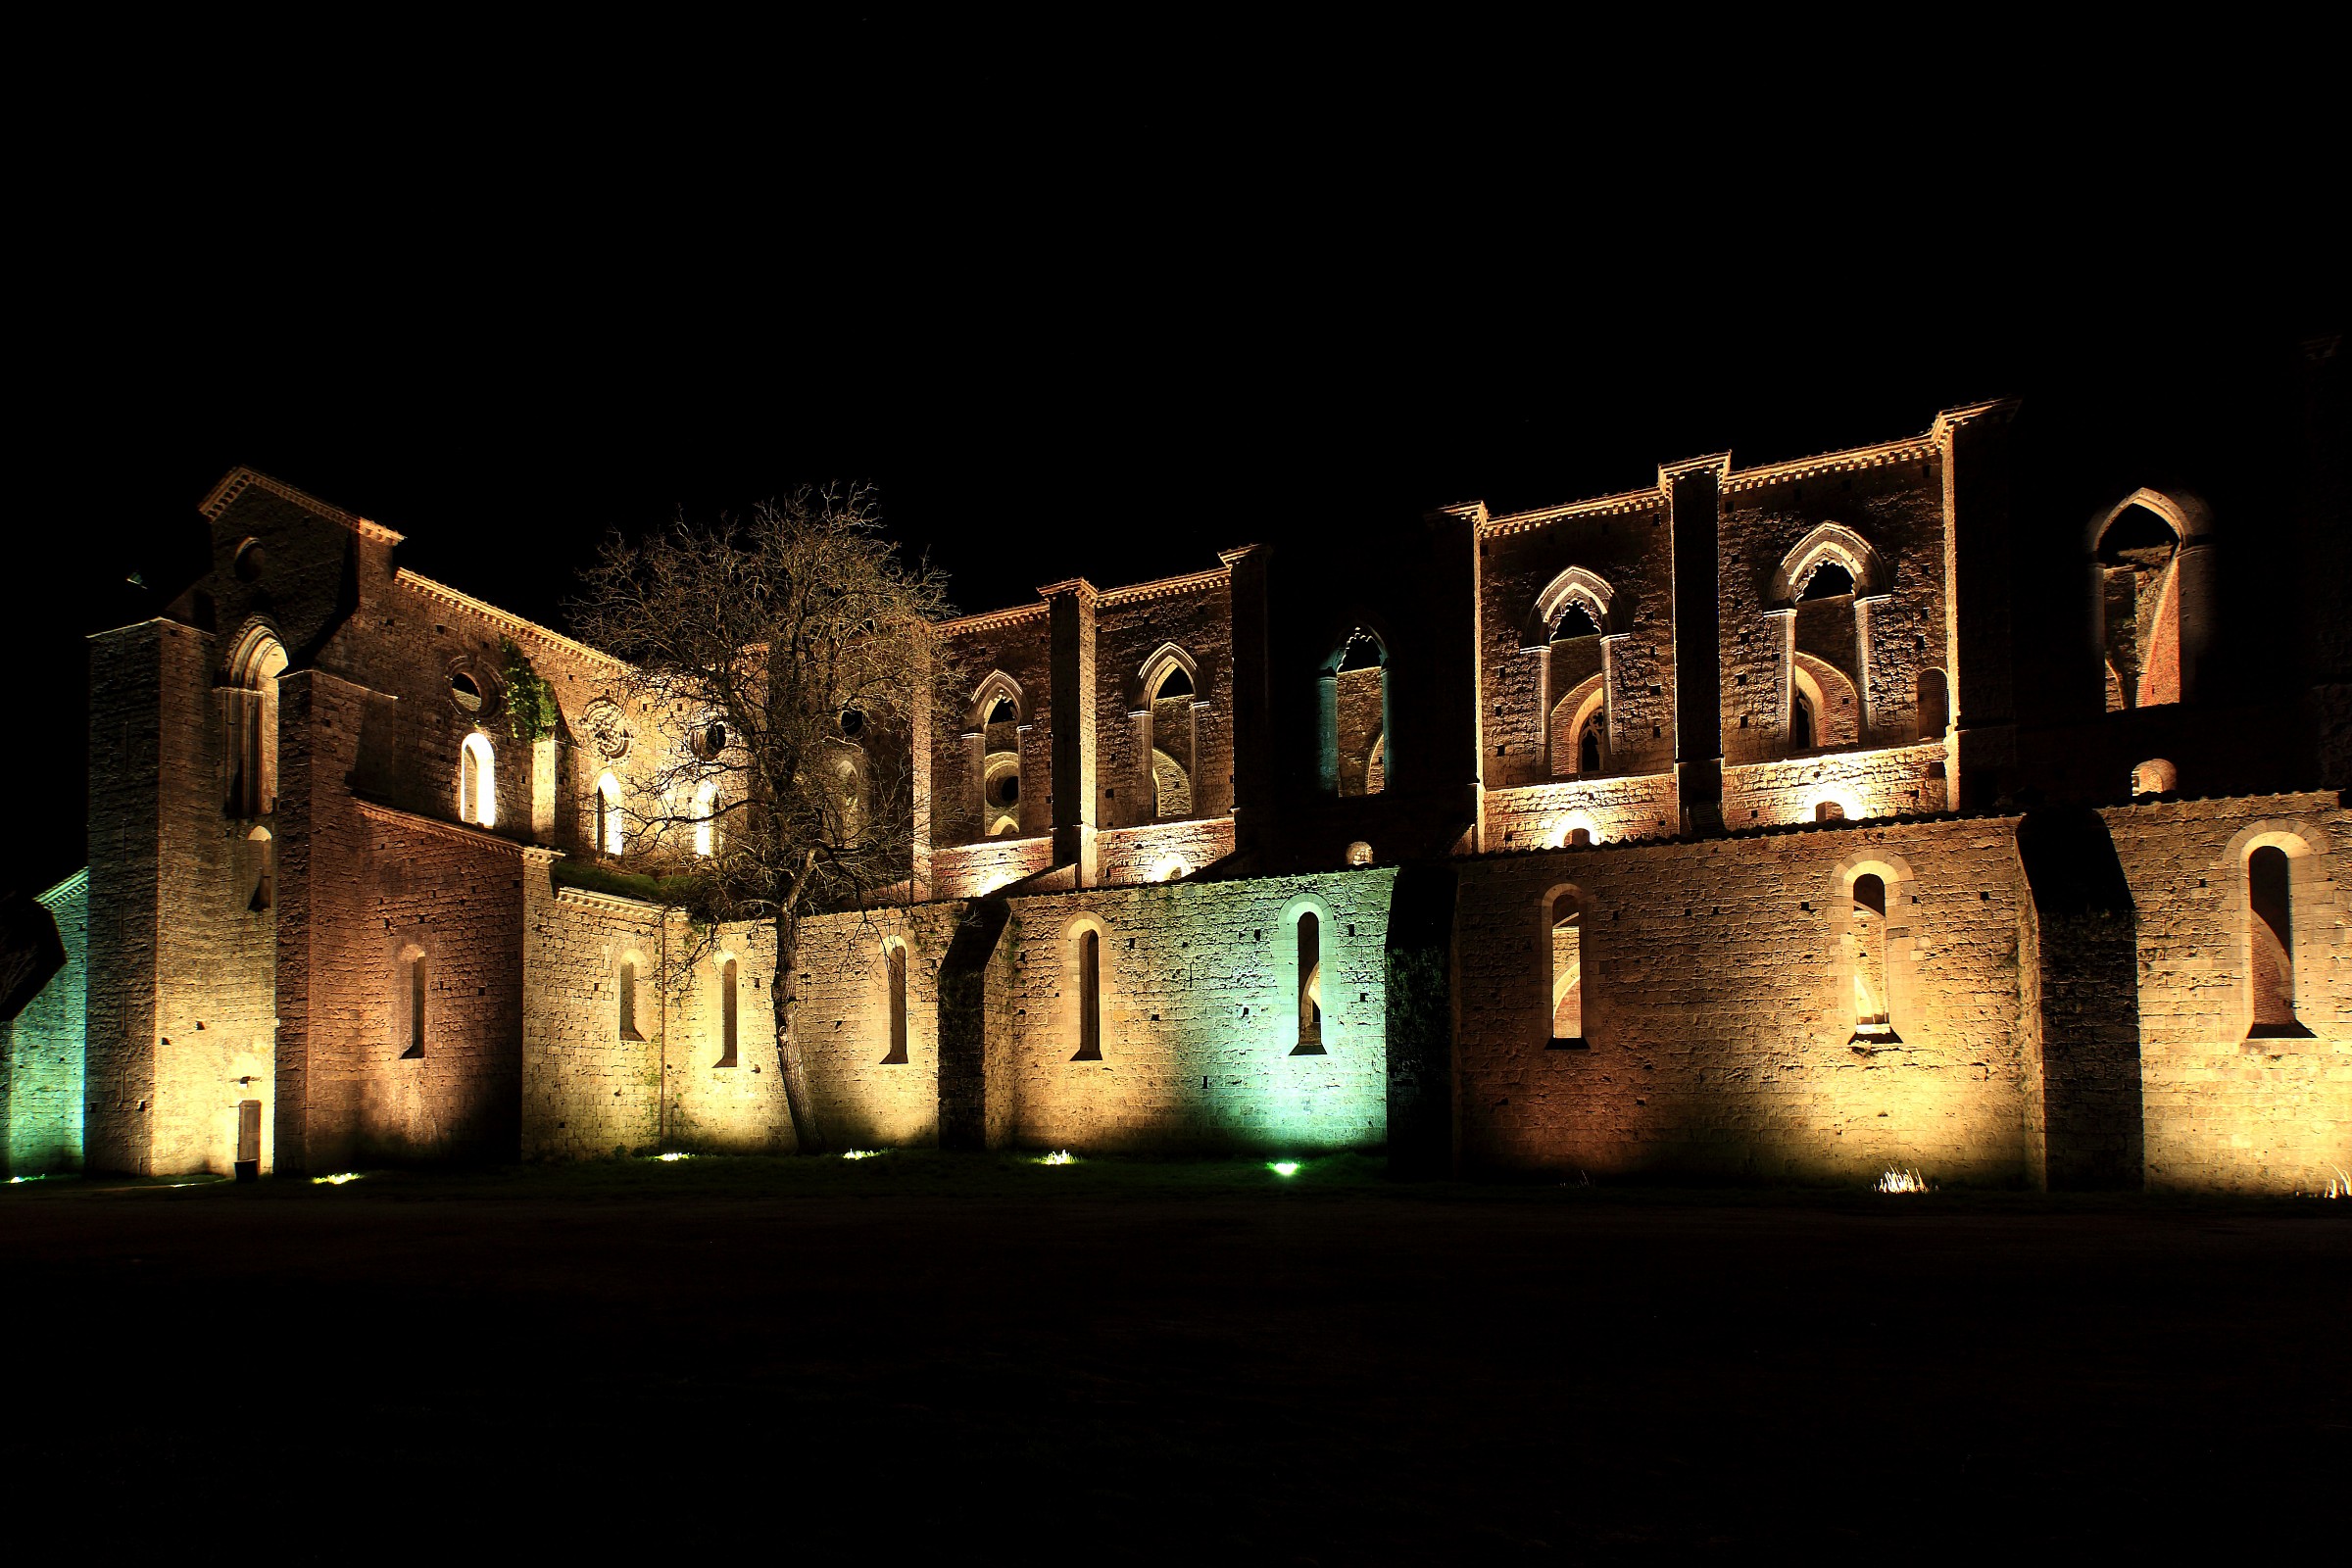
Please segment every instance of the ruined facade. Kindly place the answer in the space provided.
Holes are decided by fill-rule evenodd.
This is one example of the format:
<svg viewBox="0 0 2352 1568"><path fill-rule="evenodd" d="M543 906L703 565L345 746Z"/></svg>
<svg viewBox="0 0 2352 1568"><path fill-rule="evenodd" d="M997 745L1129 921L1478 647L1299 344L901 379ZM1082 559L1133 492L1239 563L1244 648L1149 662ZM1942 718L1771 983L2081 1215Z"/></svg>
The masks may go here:
<svg viewBox="0 0 2352 1568"><path fill-rule="evenodd" d="M2352 825L2352 667L2342 575L2271 564L2328 560L2346 527L2339 364L2314 353L2305 431L2282 434L2268 490L2157 454L2035 452L2005 402L1944 411L1916 437L1754 468L1718 456L1665 466L1641 490L1529 512L1449 507L1378 560L1245 545L1194 574L1122 588L1057 581L1031 603L938 627L970 695L921 727L924 808L899 901L813 921L790 978L820 1121L840 1144L1287 1152L1385 1146L1403 1168L1860 1181L1896 1166L1954 1183L2312 1191L2352 1169L2352 958L2333 873ZM398 534L242 469L206 498L214 568L163 616L93 639L89 870L47 900L73 958L8 1039L11 1168L326 1171L368 1161L577 1157L662 1149L788 1152L793 1146L767 1006L775 945L761 927L689 943L682 913L591 885L575 868L642 861L610 807L628 771L685 743L677 716L631 710L603 654L397 566ZM502 718L517 655L553 692L561 719L526 743Z"/></svg>

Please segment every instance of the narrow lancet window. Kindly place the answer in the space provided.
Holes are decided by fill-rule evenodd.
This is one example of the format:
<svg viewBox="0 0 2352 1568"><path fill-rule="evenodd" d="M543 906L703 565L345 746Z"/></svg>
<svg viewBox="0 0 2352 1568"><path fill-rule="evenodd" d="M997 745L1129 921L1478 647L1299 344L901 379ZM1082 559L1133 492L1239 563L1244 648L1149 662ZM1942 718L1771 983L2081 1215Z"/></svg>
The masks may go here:
<svg viewBox="0 0 2352 1568"><path fill-rule="evenodd" d="M706 781L698 787L694 799L694 818L693 822L694 852L699 858L710 858L715 854L716 841L717 783Z"/></svg>
<svg viewBox="0 0 2352 1568"><path fill-rule="evenodd" d="M2250 977L2254 995L2252 1037L2299 1037L2306 1033L2296 1017L2291 905L2291 863L2282 850L2267 845L2253 851L2247 861L2251 948Z"/></svg>
<svg viewBox="0 0 2352 1568"><path fill-rule="evenodd" d="M496 815L496 792L494 759L491 743L479 732L466 736L462 750L459 808L461 820L486 827L494 826Z"/></svg>
<svg viewBox="0 0 2352 1568"><path fill-rule="evenodd" d="M595 797L595 844L603 855L617 857L623 853L623 826L620 808L620 788L614 775L609 770L599 777Z"/></svg>
<svg viewBox="0 0 2352 1568"><path fill-rule="evenodd" d="M1581 965L1581 911L1574 894L1564 894L1556 899L1549 912L1549 959L1551 1013L1550 1036L1554 1049L1583 1049L1585 1045Z"/></svg>
<svg viewBox="0 0 2352 1568"><path fill-rule="evenodd" d="M635 1041L643 1038L637 1027L636 995L637 971L634 961L623 961L619 967L617 983L617 1021L619 1034L622 1039Z"/></svg>
<svg viewBox="0 0 2352 1568"><path fill-rule="evenodd" d="M1854 879L1849 922L1856 1033L1882 1036L1891 1034L1887 985L1886 890L1882 876L1869 872Z"/></svg>
<svg viewBox="0 0 2352 1568"><path fill-rule="evenodd" d="M1312 911L1300 914L1297 928L1298 1043L1294 1054L1324 1054L1320 941L1320 921Z"/></svg>
<svg viewBox="0 0 2352 1568"><path fill-rule="evenodd" d="M274 865L274 846L272 837L267 828L256 826L247 837L253 846L256 860L254 888L248 902L248 911L253 912L267 912L273 906L274 897L273 875Z"/></svg>
<svg viewBox="0 0 2352 1568"><path fill-rule="evenodd" d="M907 1060L906 967L906 949L893 945L886 955L889 1026L889 1051L884 1060L885 1064L905 1064Z"/></svg>
<svg viewBox="0 0 2352 1568"><path fill-rule="evenodd" d="M722 1054L716 1065L720 1067L735 1067L738 1063L738 961L730 957L720 967L720 1012Z"/></svg>
<svg viewBox="0 0 2352 1568"><path fill-rule="evenodd" d="M427 982L427 960L420 955L412 957L409 962L408 1018L407 1044L402 1055L403 1059L418 1059L424 1056Z"/></svg>
<svg viewBox="0 0 2352 1568"><path fill-rule="evenodd" d="M1073 1060L1101 1060L1100 938L1095 930L1088 928L1079 933L1077 947L1079 1019L1079 1047Z"/></svg>

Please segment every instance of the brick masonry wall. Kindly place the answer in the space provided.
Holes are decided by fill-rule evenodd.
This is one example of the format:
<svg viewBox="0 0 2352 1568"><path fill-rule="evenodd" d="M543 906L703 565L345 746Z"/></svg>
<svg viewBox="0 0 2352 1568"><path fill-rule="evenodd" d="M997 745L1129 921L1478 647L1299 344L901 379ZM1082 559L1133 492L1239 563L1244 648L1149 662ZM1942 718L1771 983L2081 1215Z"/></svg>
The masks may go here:
<svg viewBox="0 0 2352 1568"><path fill-rule="evenodd" d="M1018 899L999 949L1004 959L1003 1006L992 1005L991 1106L998 1143L1106 1152L1250 1149L1278 1152L1378 1145L1385 1136L1386 1058L1384 941L1393 869L1368 868L1314 876L1092 890ZM1312 907L1321 924L1325 1055L1298 1055L1296 915ZM1078 1062L1076 930L1091 921L1101 938L1102 1060Z"/></svg>
<svg viewBox="0 0 2352 1568"><path fill-rule="evenodd" d="M1484 798L1484 841L1489 850L1517 850L1557 846L1574 827L1587 827L1598 843L1673 835L1680 815L1673 775L1649 774L1487 791Z"/></svg>
<svg viewBox="0 0 2352 1568"><path fill-rule="evenodd" d="M2335 858L2352 836L2352 817L2330 794L2248 799L2152 802L2102 811L2132 893L2139 958L2139 1014L2146 1178L2151 1187L2260 1192L2318 1191L2352 1169L2352 959ZM2297 1016L2308 1038L2249 1039L2252 1004L2247 985L2249 923L2245 860L2263 843L2288 851Z"/></svg>
<svg viewBox="0 0 2352 1568"><path fill-rule="evenodd" d="M1103 833L1097 840L1099 877L1105 886L1164 880L1170 865L1183 867L1181 874L1197 872L1234 852L1234 829L1231 817L1190 819Z"/></svg>
<svg viewBox="0 0 2352 1568"><path fill-rule="evenodd" d="M1945 808L1944 779L1930 777L1931 769L1946 760L1945 744L1939 740L1924 745L1810 755L1783 760L1725 767L1723 774L1725 822L1733 830L1815 821L1815 806L1824 801L1838 802L1850 819L1943 811Z"/></svg>
<svg viewBox="0 0 2352 1568"><path fill-rule="evenodd" d="M1776 1180L1868 1181L1891 1165L1914 1165L1937 1180L2006 1183L2029 1180L2023 1099L2028 1066L2018 1047L2018 933L2024 891L2009 819L1814 829L1698 843L1642 844L1487 858L1463 863L1454 938L1460 978L1457 1057L1461 1155L1466 1165L1615 1174L1665 1173ZM1887 875L1897 1044L1857 1043L1851 966L1839 954L1850 878L1864 868ZM1581 898L1584 1051L1550 1050L1547 901L1564 888Z"/></svg>
<svg viewBox="0 0 2352 1568"><path fill-rule="evenodd" d="M934 852L932 896L942 899L978 897L1052 866L1053 845L1050 837L988 841Z"/></svg>
<svg viewBox="0 0 2352 1568"><path fill-rule="evenodd" d="M53 920L65 956L62 967L12 1021L0 1026L0 1174L26 1175L79 1169L83 1154L83 1093L88 893L86 872L78 872L37 897Z"/></svg>

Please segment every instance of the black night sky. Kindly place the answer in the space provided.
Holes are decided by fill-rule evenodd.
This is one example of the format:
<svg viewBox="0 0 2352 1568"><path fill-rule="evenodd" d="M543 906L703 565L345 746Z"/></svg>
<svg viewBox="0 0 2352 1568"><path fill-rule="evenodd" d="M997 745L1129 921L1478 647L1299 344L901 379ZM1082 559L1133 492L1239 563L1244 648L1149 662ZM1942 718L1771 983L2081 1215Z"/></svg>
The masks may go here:
<svg viewBox="0 0 2352 1568"><path fill-rule="evenodd" d="M1096 129L1046 134L1036 109L984 114L911 161L904 93L861 113L838 86L796 100L765 162L736 145L724 171L680 162L675 128L635 140L652 109L619 107L468 147L310 125L249 105L221 124L217 102L122 167L114 201L77 194L29 352L18 529L55 553L19 586L5 633L30 733L55 737L63 770L11 769L8 806L58 830L11 842L0 882L37 889L78 863L84 634L152 611L128 577L176 588L202 531L193 507L223 469L245 463L405 532L404 564L559 627L574 573L605 531L739 506L808 481L871 479L896 533L949 569L961 608L991 609L1074 573L1105 586L1211 564L1218 547L1257 538L1287 549L1367 548L1434 504L1480 496L1503 510L1642 486L1658 462L1729 448L1742 465L1917 432L1941 406L2009 392L2096 406L2098 387L2252 381L2345 315L2309 204L2268 200L2296 178L2291 159L2230 166L2215 149L2087 147L2070 162L1985 145L1929 180L1854 127L1810 123L1769 147L1741 140L1695 167L1593 139L1591 122L1522 124L1506 156L1422 131L1398 104L1212 135L1096 87ZM2155 189L2211 220L2132 238L2121 215ZM869 73L893 63L869 38L855 58Z"/></svg>

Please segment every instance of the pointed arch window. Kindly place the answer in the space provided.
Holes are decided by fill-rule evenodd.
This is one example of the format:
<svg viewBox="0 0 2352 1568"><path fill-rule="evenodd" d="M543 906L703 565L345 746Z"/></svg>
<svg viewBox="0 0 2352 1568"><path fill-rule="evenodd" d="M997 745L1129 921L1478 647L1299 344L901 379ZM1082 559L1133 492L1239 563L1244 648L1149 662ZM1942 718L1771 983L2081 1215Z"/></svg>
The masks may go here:
<svg viewBox="0 0 2352 1568"><path fill-rule="evenodd" d="M278 679L290 662L277 637L258 626L248 632L230 667L231 688L226 694L230 781L227 806L232 814L261 817L273 812L277 784Z"/></svg>
<svg viewBox="0 0 2352 1568"><path fill-rule="evenodd" d="M1388 768L1385 746L1392 707L1389 652L1378 636L1361 626L1351 629L1323 665L1318 678L1320 775L1325 792L1345 798L1383 792Z"/></svg>
<svg viewBox="0 0 2352 1568"><path fill-rule="evenodd" d="M1171 663L1151 700L1150 729L1153 817L1162 821L1194 815L1194 767L1195 726L1193 720L1195 687L1187 671L1180 665Z"/></svg>
<svg viewBox="0 0 2352 1568"><path fill-rule="evenodd" d="M965 740L968 786L977 794L976 828L981 838L1018 837L1021 833L1024 786L1021 748L1027 721L1026 705L1019 683L1002 669L996 669L979 682L966 714Z"/></svg>
<svg viewBox="0 0 2352 1568"><path fill-rule="evenodd" d="M478 731L467 736L463 744L460 769L459 811L461 820L484 827L496 825L496 784L494 752L489 739Z"/></svg>
<svg viewBox="0 0 2352 1568"><path fill-rule="evenodd" d="M2174 521L2146 501L2144 493L2117 508L2099 529L2095 550L2100 584L2100 625L2107 682L2107 709L2113 710L2178 704L2181 699L2181 664L2179 568L2183 540Z"/></svg>

